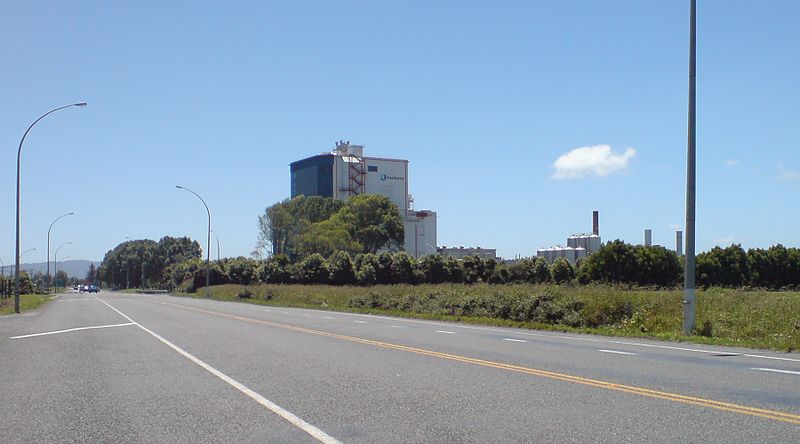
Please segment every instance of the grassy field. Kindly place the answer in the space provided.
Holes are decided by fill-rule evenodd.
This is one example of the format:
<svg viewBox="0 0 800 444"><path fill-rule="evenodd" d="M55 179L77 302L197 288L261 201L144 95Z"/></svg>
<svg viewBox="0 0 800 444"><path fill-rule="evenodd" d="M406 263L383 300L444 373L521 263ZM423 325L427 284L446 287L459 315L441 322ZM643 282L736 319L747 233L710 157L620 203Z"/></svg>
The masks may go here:
<svg viewBox="0 0 800 444"><path fill-rule="evenodd" d="M652 337L669 340L684 340L700 343L765 348L786 351L800 350L800 292L774 292L716 288L698 292L697 330L692 337L681 337L682 290L655 290L622 288L602 286L511 285L507 286L441 284L443 285L352 287L285 285L260 285L245 287L232 284L211 287L212 298L223 300L232 300L258 304L368 313L514 327L580 332L632 337ZM205 290L200 288L194 296L202 296ZM244 289L251 294L241 298Z"/></svg>
<svg viewBox="0 0 800 444"><path fill-rule="evenodd" d="M20 295L20 311L23 312L33 310L37 308L52 299L52 297L48 295ZM14 313L14 297L9 297L11 298L0 299L0 315L10 314Z"/></svg>

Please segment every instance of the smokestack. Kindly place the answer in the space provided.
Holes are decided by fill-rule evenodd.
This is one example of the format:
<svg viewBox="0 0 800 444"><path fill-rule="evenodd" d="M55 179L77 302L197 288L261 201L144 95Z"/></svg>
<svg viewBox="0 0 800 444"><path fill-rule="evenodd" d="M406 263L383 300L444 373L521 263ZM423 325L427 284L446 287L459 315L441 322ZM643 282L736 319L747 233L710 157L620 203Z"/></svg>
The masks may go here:
<svg viewBox="0 0 800 444"><path fill-rule="evenodd" d="M595 210L594 212L593 210L593 225L592 234L595 235L599 235L599 211Z"/></svg>
<svg viewBox="0 0 800 444"><path fill-rule="evenodd" d="M645 246L652 246L652 230L650 229L645 229L644 232L644 242Z"/></svg>
<svg viewBox="0 0 800 444"><path fill-rule="evenodd" d="M683 233L682 231L676 231L676 254L679 256L683 256L683 241L682 237Z"/></svg>

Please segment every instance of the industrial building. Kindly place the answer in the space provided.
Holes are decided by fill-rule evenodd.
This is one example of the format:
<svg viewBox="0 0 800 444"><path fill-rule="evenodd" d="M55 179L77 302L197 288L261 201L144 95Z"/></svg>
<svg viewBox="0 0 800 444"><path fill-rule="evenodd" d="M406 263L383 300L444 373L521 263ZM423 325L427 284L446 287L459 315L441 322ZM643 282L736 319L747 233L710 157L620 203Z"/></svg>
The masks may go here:
<svg viewBox="0 0 800 444"><path fill-rule="evenodd" d="M476 256L482 259L497 259L496 249L492 249L477 247L468 247L466 248L462 246L458 247L451 247L444 246L437 248L437 252L442 256L446 258L451 257L458 259L462 259L468 256Z"/></svg>
<svg viewBox="0 0 800 444"><path fill-rule="evenodd" d="M550 264L558 258L564 258L573 264L580 259L599 250L602 244L601 238L599 234L599 211L593 211L592 234L580 234L572 235L567 238L567 247L558 246L547 248L537 250L537 257L542 257Z"/></svg>
<svg viewBox="0 0 800 444"><path fill-rule="evenodd" d="M413 207L413 199L409 193L408 172L408 160L364 156L364 147L340 141L333 151L306 158L290 164L291 180L291 198L301 195L330 197L336 200L345 201L354 195L383 195L397 205L403 220L405 230L404 251L417 258L426 253L426 245L437 246L437 213L430 210L415 211Z"/></svg>

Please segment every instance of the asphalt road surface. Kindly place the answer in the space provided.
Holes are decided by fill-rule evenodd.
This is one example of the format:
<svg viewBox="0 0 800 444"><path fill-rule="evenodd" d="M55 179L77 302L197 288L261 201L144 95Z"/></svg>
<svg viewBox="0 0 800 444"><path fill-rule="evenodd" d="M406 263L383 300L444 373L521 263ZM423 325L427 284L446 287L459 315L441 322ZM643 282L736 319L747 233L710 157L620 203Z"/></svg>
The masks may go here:
<svg viewBox="0 0 800 444"><path fill-rule="evenodd" d="M60 296L37 312L0 318L0 442L326 442L330 443L589 442L633 442L800 442L800 355L751 350L473 326L353 314L259 306L198 299L106 293L91 295L74 293Z"/></svg>

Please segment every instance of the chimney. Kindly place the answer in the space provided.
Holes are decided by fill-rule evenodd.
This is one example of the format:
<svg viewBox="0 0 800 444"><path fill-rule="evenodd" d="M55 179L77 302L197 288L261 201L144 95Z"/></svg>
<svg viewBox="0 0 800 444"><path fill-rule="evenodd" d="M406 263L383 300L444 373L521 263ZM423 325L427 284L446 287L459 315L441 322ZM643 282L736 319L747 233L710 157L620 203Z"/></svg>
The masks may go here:
<svg viewBox="0 0 800 444"><path fill-rule="evenodd" d="M682 231L676 231L676 254L679 256L683 256L683 241L682 237L683 233Z"/></svg>
<svg viewBox="0 0 800 444"><path fill-rule="evenodd" d="M644 232L644 245L647 246L652 246L652 230L650 229L645 229Z"/></svg>
<svg viewBox="0 0 800 444"><path fill-rule="evenodd" d="M593 210L593 223L592 234L595 235L599 235L599 211L595 210L594 212Z"/></svg>

